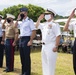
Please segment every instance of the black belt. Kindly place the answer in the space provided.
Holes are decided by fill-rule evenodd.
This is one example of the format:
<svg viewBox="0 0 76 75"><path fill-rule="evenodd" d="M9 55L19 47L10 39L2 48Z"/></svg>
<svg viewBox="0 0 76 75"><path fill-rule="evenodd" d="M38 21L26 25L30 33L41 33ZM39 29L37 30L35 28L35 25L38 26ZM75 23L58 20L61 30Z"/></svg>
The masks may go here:
<svg viewBox="0 0 76 75"><path fill-rule="evenodd" d="M45 45L45 43L43 42L40 44Z"/></svg>
<svg viewBox="0 0 76 75"><path fill-rule="evenodd" d="M14 39L14 37L6 37L6 39Z"/></svg>
<svg viewBox="0 0 76 75"><path fill-rule="evenodd" d="M30 36L20 36L21 40L23 38L30 38Z"/></svg>

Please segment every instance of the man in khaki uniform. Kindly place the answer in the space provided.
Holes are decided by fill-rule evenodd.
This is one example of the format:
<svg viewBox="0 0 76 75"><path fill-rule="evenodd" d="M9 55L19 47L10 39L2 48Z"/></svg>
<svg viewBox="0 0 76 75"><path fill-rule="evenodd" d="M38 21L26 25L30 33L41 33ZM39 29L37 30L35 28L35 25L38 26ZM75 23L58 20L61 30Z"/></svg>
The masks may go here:
<svg viewBox="0 0 76 75"><path fill-rule="evenodd" d="M6 69L3 71L8 72L10 72L14 70L14 47L15 47L18 36L18 30L14 25L13 19L16 17L10 14L7 14L7 18L4 22L2 27L3 29L3 40L5 40L5 45L6 59Z"/></svg>

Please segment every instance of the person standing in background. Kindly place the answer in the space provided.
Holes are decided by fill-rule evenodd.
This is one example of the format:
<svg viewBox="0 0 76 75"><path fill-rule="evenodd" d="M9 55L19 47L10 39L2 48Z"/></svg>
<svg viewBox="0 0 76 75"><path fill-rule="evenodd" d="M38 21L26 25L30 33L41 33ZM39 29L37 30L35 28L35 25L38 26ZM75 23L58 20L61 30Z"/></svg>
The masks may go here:
<svg viewBox="0 0 76 75"><path fill-rule="evenodd" d="M3 41L2 38L3 34L2 29L2 22L1 21L3 17L1 14L0 17L0 68L4 67L3 66L3 62L4 50L4 45L5 44L1 43Z"/></svg>
<svg viewBox="0 0 76 75"><path fill-rule="evenodd" d="M74 34L75 42L74 40L73 51L73 67L75 75L76 75L76 21L73 21L71 24L70 22L72 18L76 16L76 12L75 14L76 9L76 7L72 12L67 21L63 29L65 31L72 31L73 29Z"/></svg>

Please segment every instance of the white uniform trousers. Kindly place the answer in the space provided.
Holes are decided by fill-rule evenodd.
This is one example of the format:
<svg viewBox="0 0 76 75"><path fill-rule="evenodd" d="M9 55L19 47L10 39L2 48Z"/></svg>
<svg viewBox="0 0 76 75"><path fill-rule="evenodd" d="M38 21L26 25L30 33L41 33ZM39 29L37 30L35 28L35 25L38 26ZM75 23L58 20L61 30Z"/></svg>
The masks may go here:
<svg viewBox="0 0 76 75"><path fill-rule="evenodd" d="M55 42L50 43L52 44L46 44L42 46L41 57L42 55L42 67L43 75L55 75L55 71L56 63L57 56L57 52L53 52L53 49L55 45Z"/></svg>

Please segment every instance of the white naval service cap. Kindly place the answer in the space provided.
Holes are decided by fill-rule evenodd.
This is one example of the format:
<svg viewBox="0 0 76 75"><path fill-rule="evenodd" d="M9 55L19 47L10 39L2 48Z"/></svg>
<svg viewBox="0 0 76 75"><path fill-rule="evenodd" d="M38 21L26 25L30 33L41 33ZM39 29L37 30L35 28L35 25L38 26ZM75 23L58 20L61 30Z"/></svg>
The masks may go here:
<svg viewBox="0 0 76 75"><path fill-rule="evenodd" d="M54 14L52 15L56 16L56 12L53 10L49 8L43 13L46 14Z"/></svg>
<svg viewBox="0 0 76 75"><path fill-rule="evenodd" d="M2 14L1 16L0 14L0 18L3 18Z"/></svg>
<svg viewBox="0 0 76 75"><path fill-rule="evenodd" d="M7 18L11 18L15 19L15 16L11 14L6 14L7 16Z"/></svg>

